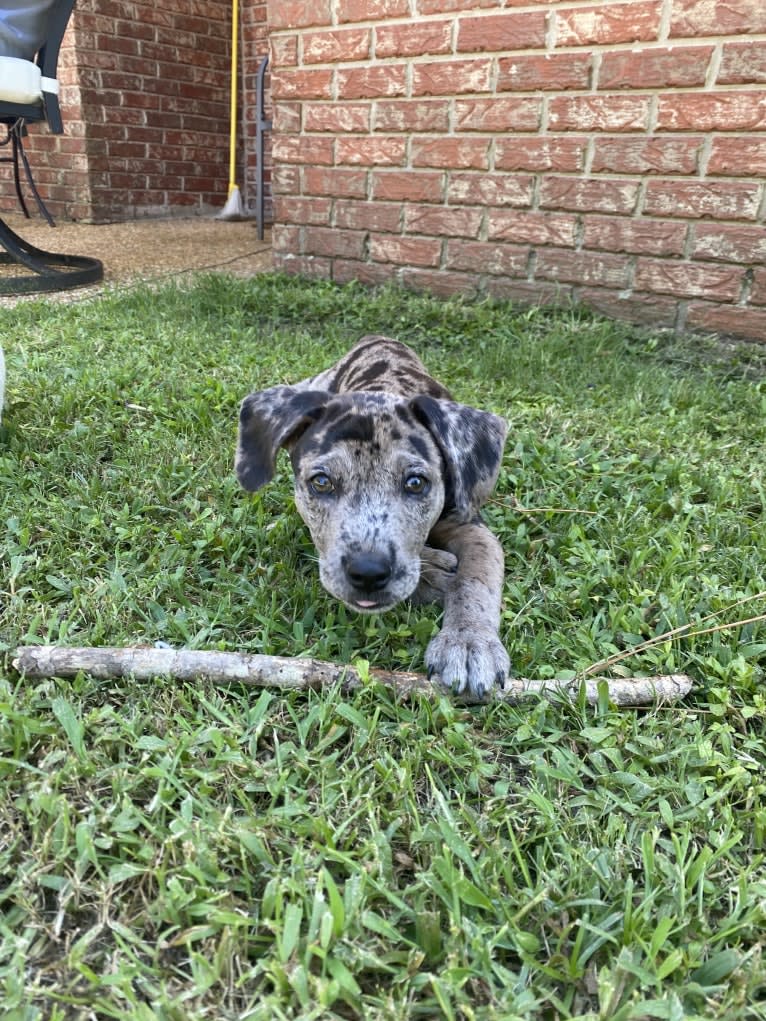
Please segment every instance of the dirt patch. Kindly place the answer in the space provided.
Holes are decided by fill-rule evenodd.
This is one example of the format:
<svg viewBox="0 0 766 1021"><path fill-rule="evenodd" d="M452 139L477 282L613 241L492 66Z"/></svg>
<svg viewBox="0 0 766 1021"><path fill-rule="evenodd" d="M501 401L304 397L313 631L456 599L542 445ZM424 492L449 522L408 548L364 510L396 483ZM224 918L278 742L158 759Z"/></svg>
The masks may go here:
<svg viewBox="0 0 766 1021"><path fill-rule="evenodd" d="M45 297L75 300L110 286L141 281L158 281L167 277L202 271L225 271L242 277L272 270L271 243L268 231L264 240L258 240L255 221L223 221L205 217L180 217L138 220L122 223L95 225L62 222L53 229L37 218L26 220L21 214L3 212L2 217L10 228L31 244L50 252L92 256L102 260L105 280L101 284L70 291L46 292ZM23 301L23 297L0 297L1 304Z"/></svg>

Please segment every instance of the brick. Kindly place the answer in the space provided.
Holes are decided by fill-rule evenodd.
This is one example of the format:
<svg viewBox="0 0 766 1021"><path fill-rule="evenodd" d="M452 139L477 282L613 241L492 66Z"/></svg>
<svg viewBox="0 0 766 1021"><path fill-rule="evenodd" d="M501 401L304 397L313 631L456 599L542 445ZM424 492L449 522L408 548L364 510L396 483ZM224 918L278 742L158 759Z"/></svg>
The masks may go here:
<svg viewBox="0 0 766 1021"><path fill-rule="evenodd" d="M275 132L282 135L299 134L302 126L302 104L298 102L288 102L280 100L274 103L272 114L273 124Z"/></svg>
<svg viewBox="0 0 766 1021"><path fill-rule="evenodd" d="M274 262L274 270L315 279L331 279L333 262L330 258L323 258L313 255L297 255L290 251L282 253L275 253ZM274 236L274 228L272 228L272 243Z"/></svg>
<svg viewBox="0 0 766 1021"><path fill-rule="evenodd" d="M544 209L554 209L584 212L597 212L627 215L635 210L639 189L638 181L629 180L610 180L590 178L558 176L550 176L542 179L540 191L540 206Z"/></svg>
<svg viewBox="0 0 766 1021"><path fill-rule="evenodd" d="M474 273L470 274L457 272L453 272L448 268L441 270L405 269L401 272L401 284L406 288L413 290L424 291L442 297L449 297L453 295L470 296L478 292L480 279L478 274Z"/></svg>
<svg viewBox="0 0 766 1021"><path fill-rule="evenodd" d="M700 222L694 226L694 240L692 254L695 259L708 259L738 263L744 265L766 263L766 231L760 226L754 226L705 223Z"/></svg>
<svg viewBox="0 0 766 1021"><path fill-rule="evenodd" d="M377 65L355 69L337 69L337 98L341 100L363 98L374 99L406 94L406 65Z"/></svg>
<svg viewBox="0 0 766 1021"><path fill-rule="evenodd" d="M766 135L756 136L724 136L713 137L706 169L708 175L752 176L766 176Z"/></svg>
<svg viewBox="0 0 766 1021"><path fill-rule="evenodd" d="M301 250L302 227L280 223L276 223L272 230L272 247L275 253L292 252L297 252Z"/></svg>
<svg viewBox="0 0 766 1021"><path fill-rule="evenodd" d="M701 264L667 259L639 258L636 264L633 289L652 293L669 294L681 298L705 297L727 302L737 301L741 290L743 273L741 269L721 267L711 264Z"/></svg>
<svg viewBox="0 0 766 1021"><path fill-rule="evenodd" d="M691 329L709 331L728 336L761 341L766 341L766 310L738 305L720 305L707 302L690 302L687 308L686 319L686 327Z"/></svg>
<svg viewBox="0 0 766 1021"><path fill-rule="evenodd" d="M750 297L751 302L758 305L766 305L766 271L762 268L756 268L753 275L753 279Z"/></svg>
<svg viewBox="0 0 766 1021"><path fill-rule="evenodd" d="M766 32L766 8L761 0L673 0L671 8L670 29L670 37L690 37L710 35L737 35L756 32Z"/></svg>
<svg viewBox="0 0 766 1021"><path fill-rule="evenodd" d="M304 254L316 254L327 257L339 257L361 259L365 253L366 231L342 230L336 228L307 226L304 230Z"/></svg>
<svg viewBox="0 0 766 1021"><path fill-rule="evenodd" d="M328 225L331 206L325 198L302 198L291 196L287 199L275 196L275 215L282 220L288 216L292 224Z"/></svg>
<svg viewBox="0 0 766 1021"><path fill-rule="evenodd" d="M730 181L705 181L701 182L665 181L651 179L647 187L644 210L647 215L698 219L704 217L716 219L752 220L757 216L761 190L759 184Z"/></svg>
<svg viewBox="0 0 766 1021"><path fill-rule="evenodd" d="M543 47L545 43L546 29L545 11L516 12L510 11L500 14L481 15L459 18L458 26L457 51L463 53L481 51L520 50Z"/></svg>
<svg viewBox="0 0 766 1021"><path fill-rule="evenodd" d="M492 8L497 9L497 0L418 0L417 9L420 15L438 14L455 12L462 13L467 11ZM518 0L513 0L505 5L509 7L518 5Z"/></svg>
<svg viewBox="0 0 766 1021"><path fill-rule="evenodd" d="M445 132L449 129L450 103L445 99L423 100L409 100L402 99L388 101L384 100L376 103L374 107L374 130L394 132Z"/></svg>
<svg viewBox="0 0 766 1021"><path fill-rule="evenodd" d="M712 45L607 52L603 54L598 72L597 86L600 90L619 89L659 89L704 86L709 63L714 51Z"/></svg>
<svg viewBox="0 0 766 1021"><path fill-rule="evenodd" d="M497 140L495 148L495 170L544 172L548 171L565 172L575 172L583 170L585 146L584 140L577 136L553 136L531 137L517 136L511 139Z"/></svg>
<svg viewBox="0 0 766 1021"><path fill-rule="evenodd" d="M766 49L762 42L744 42L742 43L726 43L723 48L723 53L717 77L717 84L743 84L762 83L766 82Z"/></svg>
<svg viewBox="0 0 766 1021"><path fill-rule="evenodd" d="M534 184L534 177L527 175L519 175L483 173L468 173L453 171L450 175L446 193L448 202L458 204L526 207L531 204Z"/></svg>
<svg viewBox="0 0 766 1021"><path fill-rule="evenodd" d="M363 169L331 168L307 166L302 170L302 190L305 195L318 195L354 198L365 198L367 193L367 171Z"/></svg>
<svg viewBox="0 0 766 1021"><path fill-rule="evenodd" d="M551 98L549 102L549 125L551 130L560 131L614 131L625 132L646 130L649 122L649 96L589 95L587 96L560 96Z"/></svg>
<svg viewBox="0 0 766 1021"><path fill-rule="evenodd" d="M468 93L489 92L491 88L492 59L477 58L454 61L436 61L413 65L412 73L412 95L416 97L424 95L459 95Z"/></svg>
<svg viewBox="0 0 766 1021"><path fill-rule="evenodd" d="M536 131L540 125L542 104L539 98L505 98L498 97L489 99L455 100L455 131L505 132L520 131Z"/></svg>
<svg viewBox="0 0 766 1021"><path fill-rule="evenodd" d="M334 139L317 136L289 136L273 139L273 159L275 163L280 163L322 165L332 165L334 161Z"/></svg>
<svg viewBox="0 0 766 1021"><path fill-rule="evenodd" d="M467 207L408 205L405 209L404 228L406 233L475 238L478 234L484 214L483 210Z"/></svg>
<svg viewBox="0 0 766 1021"><path fill-rule="evenodd" d="M271 76L271 86L272 96L275 101L282 99L331 99L332 70L317 69L307 70L299 69L297 70L282 70L273 72Z"/></svg>
<svg viewBox="0 0 766 1021"><path fill-rule="evenodd" d="M305 102L303 106L304 129L308 132L326 132L339 134L356 133L368 133L370 129L371 105L367 103L317 103Z"/></svg>
<svg viewBox="0 0 766 1021"><path fill-rule="evenodd" d="M740 91L724 93L710 94L681 93L671 96L661 96L659 100L657 126L659 130L723 131L766 130L766 94L762 91Z"/></svg>
<svg viewBox="0 0 766 1021"><path fill-rule="evenodd" d="M652 219L596 216L584 217L583 230L583 248L608 251L660 256L683 255L686 231L678 223Z"/></svg>
<svg viewBox="0 0 766 1021"><path fill-rule="evenodd" d="M444 185L444 173L429 171L383 171L373 171L372 184L372 195L375 200L407 201L436 203L442 201Z"/></svg>
<svg viewBox="0 0 766 1021"><path fill-rule="evenodd" d="M484 283L486 294L496 299L513 301L514 304L535 307L570 307L572 300L572 288L557 284L548 283L543 281L529 281L504 277L487 277Z"/></svg>
<svg viewBox="0 0 766 1021"><path fill-rule="evenodd" d="M572 89L588 89L590 85L592 58L590 54L547 54L519 54L512 57L501 57L498 62L498 92L517 91L532 91L557 92Z"/></svg>
<svg viewBox="0 0 766 1021"><path fill-rule="evenodd" d="M272 31L295 28L304 28L316 25L329 24L331 20L331 0L279 0L279 2L269 2L269 23Z"/></svg>
<svg viewBox="0 0 766 1021"><path fill-rule="evenodd" d="M399 24L378 26L375 31L375 50L376 58L421 56L426 54L435 55L451 52L452 20L411 22Z"/></svg>
<svg viewBox="0 0 766 1021"><path fill-rule="evenodd" d="M298 65L298 41L299 37L297 34L281 35L275 32L270 35L269 43L271 51L270 60L272 68L283 68Z"/></svg>
<svg viewBox="0 0 766 1021"><path fill-rule="evenodd" d="M338 21L342 23L381 20L388 18L407 16L410 12L409 0L338 0L337 7L337 13ZM278 4L282 0L277 0Z"/></svg>
<svg viewBox="0 0 766 1021"><path fill-rule="evenodd" d="M332 265L331 278L334 282L342 284L349 283L353 281L368 286L381 286L394 279L396 271L388 264L376 264L356 260L334 259Z"/></svg>
<svg viewBox="0 0 766 1021"><path fill-rule="evenodd" d="M362 60L369 58L372 34L370 29L359 29L355 28L304 33L302 43L303 62L307 64Z"/></svg>
<svg viewBox="0 0 766 1021"><path fill-rule="evenodd" d="M536 279L550 280L589 286L603 286L620 289L626 287L628 279L628 262L624 256L607 254L540 248L537 252L534 275Z"/></svg>
<svg viewBox="0 0 766 1021"><path fill-rule="evenodd" d="M292 165L281 165L273 168L271 176L271 180L272 190L274 194L295 195L300 192L300 167Z"/></svg>
<svg viewBox="0 0 766 1021"><path fill-rule="evenodd" d="M687 175L696 173L704 140L702 136L671 136L663 135L635 138L600 136L595 139L591 169L593 173L606 172L636 175L657 174Z"/></svg>
<svg viewBox="0 0 766 1021"><path fill-rule="evenodd" d="M440 261L442 241L432 238L405 238L382 234L370 237L369 246L370 256L373 261L390 262L407 266L417 266L434 268L438 266Z"/></svg>
<svg viewBox="0 0 766 1021"><path fill-rule="evenodd" d="M532 244L536 246L543 245L551 245L561 248L575 246L576 216L568 214L531 212L504 208L490 209L488 236L490 240Z"/></svg>
<svg viewBox="0 0 766 1021"><path fill-rule="evenodd" d="M425 167L450 169L456 166L484 170L488 168L489 141L484 138L462 137L441 137L433 139L426 137L418 136L412 139L411 150L412 167Z"/></svg>
<svg viewBox="0 0 766 1021"><path fill-rule="evenodd" d="M555 15L555 37L557 46L610 45L621 43L656 40L659 34L662 0L630 0L630 2L610 3L606 2L591 7L557 11Z"/></svg>
<svg viewBox="0 0 766 1021"><path fill-rule="evenodd" d="M517 276L526 277L529 255L529 246L498 245L486 242L458 240L451 240L447 246L446 264L452 269L474 271L496 275Z"/></svg>
<svg viewBox="0 0 766 1021"><path fill-rule="evenodd" d="M339 199L335 201L334 212L334 221L335 227L389 233L397 233L401 230L402 212L402 206L398 203L386 203L374 201L358 201Z"/></svg>
<svg viewBox="0 0 766 1021"><path fill-rule="evenodd" d="M603 288L588 288L577 288L577 300L584 305L612 318L640 324L640 325L671 328L675 326L679 305L678 299L653 294L649 295Z"/></svg>
<svg viewBox="0 0 766 1021"><path fill-rule="evenodd" d="M337 165L394 166L401 166L405 164L407 140L401 136L349 136L336 139L335 157Z"/></svg>

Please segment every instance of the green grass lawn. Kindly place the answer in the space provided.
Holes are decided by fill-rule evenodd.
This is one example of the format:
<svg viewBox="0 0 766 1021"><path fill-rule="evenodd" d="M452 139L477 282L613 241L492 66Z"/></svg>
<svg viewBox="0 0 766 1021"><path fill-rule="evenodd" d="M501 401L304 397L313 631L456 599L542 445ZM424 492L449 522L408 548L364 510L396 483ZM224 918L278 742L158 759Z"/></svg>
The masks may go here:
<svg viewBox="0 0 766 1021"><path fill-rule="evenodd" d="M247 281L212 276L183 287L130 290L80 304L29 303L0 313L8 370L8 399L0 440L0 1017L19 1021L299 1019L766 1019L766 625L755 619L766 613L766 351L646 334L578 312L547 312L263 276ZM273 484L253 498L240 491L232 471L238 402L248 390L300 378L329 365L364 332L384 331L410 343L459 400L499 412L511 421L503 472L485 516L507 551L504 634L516 674L541 678L577 671L682 626L689 631L617 662L614 673L688 672L698 684L686 703L639 712L557 698L528 705L461 708L446 698L399 703L385 690L285 694L168 682L24 681L10 667L16 645L156 643L368 662L386 668L419 669L439 612L404 606L381 618L354 617L320 589L311 542L293 507L286 457Z"/></svg>

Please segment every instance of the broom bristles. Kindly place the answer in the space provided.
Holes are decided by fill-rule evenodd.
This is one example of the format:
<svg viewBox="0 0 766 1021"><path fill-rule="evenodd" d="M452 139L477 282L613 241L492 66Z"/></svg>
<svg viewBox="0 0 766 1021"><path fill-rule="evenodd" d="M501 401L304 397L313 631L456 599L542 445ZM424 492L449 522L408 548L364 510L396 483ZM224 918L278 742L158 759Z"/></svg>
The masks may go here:
<svg viewBox="0 0 766 1021"><path fill-rule="evenodd" d="M215 219L232 221L245 219L245 215L243 205L239 188L236 185L231 188L226 202L222 210L217 215Z"/></svg>

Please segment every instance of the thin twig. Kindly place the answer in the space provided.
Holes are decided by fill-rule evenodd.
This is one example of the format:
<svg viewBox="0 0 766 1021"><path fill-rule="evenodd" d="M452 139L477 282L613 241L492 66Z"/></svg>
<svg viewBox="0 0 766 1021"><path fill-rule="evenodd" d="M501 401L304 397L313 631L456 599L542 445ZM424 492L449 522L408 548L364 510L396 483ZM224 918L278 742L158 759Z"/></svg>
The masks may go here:
<svg viewBox="0 0 766 1021"><path fill-rule="evenodd" d="M82 672L99 679L148 679L165 676L192 683L207 679L218 684L235 683L286 690L320 688L340 682L346 691L358 688L370 680L393 688L400 697L410 697L416 693L431 696L443 694L445 689L433 684L422 674L371 669L365 671L315 660L218 651L160 649L152 647L94 648L83 647L34 646L17 648L13 662L14 668L27 677L72 677ZM582 691L588 704L596 704L604 691L611 702L623 706L645 706L676 701L689 693L693 681L685 675L675 674L650 677L586 679L555 678L548 680L509 679L504 687L486 697L476 697L464 691L457 700L464 704L497 700L513 704L558 693L577 699Z"/></svg>

